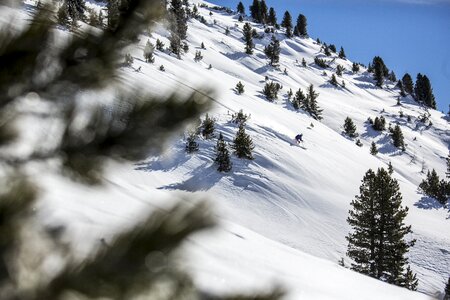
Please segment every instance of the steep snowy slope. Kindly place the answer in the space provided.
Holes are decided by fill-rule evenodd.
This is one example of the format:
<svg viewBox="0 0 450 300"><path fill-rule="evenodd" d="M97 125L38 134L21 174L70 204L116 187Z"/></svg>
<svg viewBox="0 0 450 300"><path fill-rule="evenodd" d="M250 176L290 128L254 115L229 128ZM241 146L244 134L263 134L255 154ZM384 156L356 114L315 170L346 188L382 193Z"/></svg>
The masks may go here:
<svg viewBox="0 0 450 300"><path fill-rule="evenodd" d="M199 8L200 13L208 20L206 25L194 20L189 21L188 42L191 50L180 60L166 52L155 51L156 62L148 65L143 59L143 49L149 38L154 45L157 37L168 45L168 34L162 25L149 36L142 35L139 44L129 50L135 59L132 68L123 68L122 76L125 85L149 90L157 94L177 88L182 92L209 87L213 88L215 107L210 113L217 121L216 132L222 133L229 143L236 133L237 127L229 122L231 114L241 109L251 116L246 127L255 144L255 161L244 161L233 157L233 171L228 174L219 174L213 164L215 140L200 142L200 152L190 155L185 153L183 136L176 137L163 155L129 167L110 166L106 195L65 182L50 175L42 177L47 194L41 206L42 216L49 222L68 223L72 237L82 252L87 251L97 239L108 237L119 228L130 224L146 210L162 208L171 203L170 197L182 194L207 196L215 209L221 226L211 234L194 238L186 247L188 260L186 264L193 268L196 281L206 289L224 291L234 288L266 287L268 283L280 283L290 290L289 299L426 299L426 296L388 285L337 266L337 260L345 256L347 244L345 238L350 229L346 222L350 202L358 192L361 179L369 168L385 167L391 162L401 186L404 202L410 209L407 221L412 226L417 243L410 253L411 264L419 279L419 291L434 295L441 291L450 272L449 212L417 192L417 186L425 175L421 173L423 161L443 176L450 137L448 120L439 112L431 111L432 127L426 127L417 122L417 117L425 111L410 99L403 101L401 106L396 105L397 92L392 84L382 90L375 87L367 72L351 75L351 62L334 57L333 68L339 63L347 69L342 77L347 88L336 88L328 83L333 69L326 70L327 76L313 62L315 56L320 55L320 46L311 39L285 39L281 31L276 36L281 40L282 50L279 70L269 67L262 49L270 40L270 34L255 40L256 48L253 56L244 55L241 26L236 16L216 11L210 17L208 8ZM319 94L319 106L324 109L322 122L316 121L302 111L294 111L285 94L291 87L294 92L300 87L304 90L312 83ZM405 154L392 147L388 134L373 131L365 122L368 117L384 115L388 122L401 124L407 145ZM266 101L261 92L267 77L284 85L278 100L273 103ZM342 134L342 125L347 115L354 120L364 146L360 148ZM304 133L304 147L293 146L292 139L299 132ZM380 152L376 157L369 154L369 145L373 141L377 142ZM239 80L245 85L245 94L237 95L233 89ZM199 62L194 62L194 53L201 50L204 58ZM302 68L297 62L304 58L309 66ZM260 25L252 24L260 34L264 34ZM412 116L411 122L407 122L406 115ZM199 48L203 41L206 51ZM406 117L399 117L400 109ZM158 70L164 64L165 72ZM224 35L228 26L230 34Z"/></svg>

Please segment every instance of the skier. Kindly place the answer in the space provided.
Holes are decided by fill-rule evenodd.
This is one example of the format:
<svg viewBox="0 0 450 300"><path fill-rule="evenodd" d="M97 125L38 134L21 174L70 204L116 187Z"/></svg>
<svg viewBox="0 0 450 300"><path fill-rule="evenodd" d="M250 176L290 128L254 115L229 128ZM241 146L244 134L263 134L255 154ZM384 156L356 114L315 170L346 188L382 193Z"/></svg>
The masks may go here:
<svg viewBox="0 0 450 300"><path fill-rule="evenodd" d="M300 133L301 134L296 135L295 139L298 145L300 142L303 142L302 136L304 135Z"/></svg>

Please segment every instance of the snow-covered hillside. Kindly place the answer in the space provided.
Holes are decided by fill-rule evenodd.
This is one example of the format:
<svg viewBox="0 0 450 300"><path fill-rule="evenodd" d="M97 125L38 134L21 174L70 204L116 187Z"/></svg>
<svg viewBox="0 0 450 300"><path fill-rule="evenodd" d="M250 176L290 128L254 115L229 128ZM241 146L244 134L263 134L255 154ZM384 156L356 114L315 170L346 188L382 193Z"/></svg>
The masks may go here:
<svg viewBox="0 0 450 300"><path fill-rule="evenodd" d="M350 229L346 221L351 201L358 192L362 177L369 168L385 167L391 162L400 185L404 204L410 208L407 220L414 232L410 237L418 240L409 255L412 268L419 278L419 292L438 297L450 273L450 211L417 191L417 186L424 177L421 169L436 169L441 176L445 173L445 158L449 152L450 128L448 119L440 112L430 110L432 126L427 127L416 119L425 111L410 98L403 98L401 107L397 105L398 91L392 82L384 89L376 88L369 74L364 69L358 74L351 73L352 62L340 59L334 54L330 69L325 71L314 64L314 57L323 55L314 39L286 38L281 31L276 34L282 46L279 69L270 67L262 50L272 37L257 24L251 24L264 38L254 40L256 48L252 56L245 55L242 37L242 25L234 15L199 7L208 24L193 20L189 21L188 42L190 49L180 60L167 52L155 51L155 64L149 64L144 61L142 52L148 39L154 44L157 38L169 45L168 34L162 23L149 35L142 35L138 44L128 50L134 58L133 66L122 70L124 85L142 88L158 94L177 88L181 93L196 89L212 88L215 106L209 114L217 120L216 133L221 132L230 143L238 128L230 122L231 114L242 110L251 116L245 128L255 143L254 161L232 158L233 170L225 174L218 173L213 163L215 140L201 140L199 152L191 155L184 151L185 141L183 136L175 137L164 154L128 167L111 166L107 176L106 196L97 197L96 193L48 175L42 177L46 193L41 205L42 216L49 222L67 223L74 240L83 240L85 244L110 236L122 226L131 224L145 210L165 207L172 196L188 195L205 196L211 203L219 221L219 228L192 239L186 246L187 265L193 269L195 278L201 287L214 291L227 291L244 288L259 288L278 283L287 288L289 299L428 299L425 295L388 285L338 266L337 260L345 256L347 245L345 238ZM319 94L318 103L323 110L323 120L319 122L300 110L296 111L286 98L287 90L305 90L312 83ZM366 123L367 117L384 116L389 124L400 124L407 144L405 153L393 147L388 133L375 131ZM274 103L266 100L262 94L266 76L284 87ZM363 148L342 134L344 120L348 115L355 121ZM346 68L342 78L347 86L336 88L327 82L338 63ZM293 146L293 137L300 132L304 134L304 147ZM245 85L245 93L239 96L233 89L239 80ZM379 154L373 157L368 150L373 140L377 143ZM193 56L197 50L202 51L203 59L196 63ZM299 63L304 58L308 64L305 69ZM207 49L199 49L202 41ZM165 72L158 70L164 64ZM228 26L230 35L224 34Z"/></svg>

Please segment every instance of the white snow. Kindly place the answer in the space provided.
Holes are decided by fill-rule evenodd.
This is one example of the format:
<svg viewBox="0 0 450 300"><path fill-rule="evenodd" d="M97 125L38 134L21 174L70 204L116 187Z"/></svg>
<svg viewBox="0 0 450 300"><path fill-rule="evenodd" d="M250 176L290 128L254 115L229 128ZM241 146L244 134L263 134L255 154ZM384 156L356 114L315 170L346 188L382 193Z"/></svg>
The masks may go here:
<svg viewBox="0 0 450 300"><path fill-rule="evenodd" d="M276 36L281 40L282 50L279 70L269 67L262 49L270 40L270 35L254 40L257 48L252 56L245 55L241 29L244 24L237 22L237 17L216 11L209 17L209 9L199 8L209 25L191 19L188 32L189 52L180 60L165 52L155 51L155 64L144 63L143 50L148 39L154 44L158 37L168 47L167 31L160 25L150 36L142 35L139 44L129 50L135 59L132 68L124 68L121 73L124 85L143 89L160 95L176 87L182 93L212 87L215 106L210 113L217 121L217 133L222 132L226 141L231 142L237 129L230 121L232 113L241 110L252 116L245 127L255 143L255 161L240 160L233 156L233 171L228 174L219 174L213 164L215 141L200 141L200 151L193 155L185 154L183 136L177 136L163 155L129 166L111 165L106 175L107 185L100 189L82 187L48 174L40 177L46 192L39 211L46 223L64 223L69 227L68 235L81 253L86 253L102 238L110 238L112 234L152 210L166 207L182 195L206 197L213 207L220 225L215 230L193 237L186 245L186 264L192 269L197 283L206 290L226 292L250 288L266 288L276 283L286 287L289 292L287 299L426 299L439 296L450 273L449 211L418 192L417 187L426 174L421 173L423 160L428 169L435 168L440 176L444 176L450 138L449 120L439 111L430 111L433 127L419 125L416 118L425 111L410 98L400 107L396 105L397 91L392 83L382 90L375 87L367 72L351 75L351 62L334 57L333 68L340 64L347 68L340 80L345 80L346 88L336 88L327 83L333 71L327 68L327 76L312 62L321 49L312 39L285 39L281 31ZM369 168L387 167L389 161L393 165L403 196L403 203L410 208L407 220L414 232L410 237L418 240L409 255L412 268L419 278L419 294L389 285L338 266L337 261L345 255L347 244L345 238L350 229L346 221L351 201L358 192L362 177ZM319 94L318 103L324 109L322 122L315 121L303 111L295 111L287 101L286 94L290 87L294 92L301 87L304 91L312 83ZM364 121L382 114L388 122L401 124L407 146L404 154L392 146L387 132L379 133L372 130ZM270 103L262 95L265 76L284 85L277 101ZM354 120L364 146L360 148L342 134L344 119L348 116ZM293 138L299 132L304 134L304 148L291 145ZM245 94L237 95L233 89L239 80L245 85ZM376 142L380 152L376 157L368 153L371 141ZM196 63L193 58L196 50L202 51L203 60ZM303 69L295 60L307 59L308 67ZM262 34L261 25L251 24ZM226 26L231 30L228 36L224 34ZM159 65L164 65L166 72L159 71ZM413 117L411 122L406 121L406 115ZM203 41L207 50L199 49ZM405 117L398 117L401 109ZM289 75L282 74L285 67Z"/></svg>

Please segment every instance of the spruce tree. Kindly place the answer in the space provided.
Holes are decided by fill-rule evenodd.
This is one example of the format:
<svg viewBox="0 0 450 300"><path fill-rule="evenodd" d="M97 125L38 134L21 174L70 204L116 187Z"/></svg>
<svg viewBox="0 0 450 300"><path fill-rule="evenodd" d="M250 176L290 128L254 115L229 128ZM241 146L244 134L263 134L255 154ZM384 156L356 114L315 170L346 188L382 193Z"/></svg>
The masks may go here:
<svg viewBox="0 0 450 300"><path fill-rule="evenodd" d="M278 93L281 88L280 84L272 81L266 83L263 90L263 93L269 101L273 101L278 98Z"/></svg>
<svg viewBox="0 0 450 300"><path fill-rule="evenodd" d="M215 125L215 121L212 117L211 119L207 113L202 123L202 132L201 130L202 135L205 139L209 139L213 137L214 135Z"/></svg>
<svg viewBox="0 0 450 300"><path fill-rule="evenodd" d="M197 135L196 132L190 132L186 140L186 144L185 149L187 153L191 153L196 152L199 150L199 145L196 140L197 139Z"/></svg>
<svg viewBox="0 0 450 300"><path fill-rule="evenodd" d="M352 72L354 73L358 73L360 69L360 67L358 63L353 62L352 67Z"/></svg>
<svg viewBox="0 0 450 300"><path fill-rule="evenodd" d="M344 50L343 47L341 47L338 55L340 57L338 58L345 59L346 57L346 55Z"/></svg>
<svg viewBox="0 0 450 300"><path fill-rule="evenodd" d="M253 4L250 7L250 14L252 18L253 18L255 22L260 23L261 23L261 15L260 0L253 0Z"/></svg>
<svg viewBox="0 0 450 300"><path fill-rule="evenodd" d="M334 44L330 44L329 46L329 50L333 52L334 53L338 52L337 51L336 46Z"/></svg>
<svg viewBox="0 0 450 300"><path fill-rule="evenodd" d="M172 32L169 38L170 43L169 47L171 52L176 55L176 57L180 59L181 57L181 53L182 47L181 40L178 34Z"/></svg>
<svg viewBox="0 0 450 300"><path fill-rule="evenodd" d="M268 58L271 66L275 66L278 64L279 60L280 51L281 51L280 47L280 43L275 36L273 34L271 42L264 48L264 52Z"/></svg>
<svg viewBox="0 0 450 300"><path fill-rule="evenodd" d="M221 172L227 172L231 171L232 167L232 165L228 148L226 142L224 141L222 133L220 133L215 149L216 151L216 156L215 161L218 165L217 171Z"/></svg>
<svg viewBox="0 0 450 300"><path fill-rule="evenodd" d="M335 73L334 75L333 73L330 80L330 82L333 86L337 86L338 84L336 77Z"/></svg>
<svg viewBox="0 0 450 300"><path fill-rule="evenodd" d="M427 76L425 75L421 75L420 72L417 76L417 79L415 87L415 94L416 100L422 103L431 108L436 109L436 103L431 84Z"/></svg>
<svg viewBox="0 0 450 300"><path fill-rule="evenodd" d="M307 111L311 114L313 118L317 120L321 120L322 119L321 115L322 111L323 110L319 108L317 101L319 94L314 90L314 86L311 84L308 89L307 96L306 95L308 107L309 106Z"/></svg>
<svg viewBox="0 0 450 300"><path fill-rule="evenodd" d="M396 125L393 130L392 134L392 138L394 146L403 150L405 149L404 139L403 134L399 125Z"/></svg>
<svg viewBox="0 0 450 300"><path fill-rule="evenodd" d="M277 20L276 13L273 7L270 7L267 21L267 24L272 26L276 26L277 24Z"/></svg>
<svg viewBox="0 0 450 300"><path fill-rule="evenodd" d="M397 80L397 78L394 71L392 69L388 76L388 79L392 82L396 82Z"/></svg>
<svg viewBox="0 0 450 300"><path fill-rule="evenodd" d="M253 142L251 138L245 131L245 129L244 124L241 123L238 130L235 138L233 142L233 145L234 153L237 157L252 160L253 158L252 152L254 148Z"/></svg>
<svg viewBox="0 0 450 300"><path fill-rule="evenodd" d="M236 91L239 95L244 93L245 92L244 87L245 87L240 80L237 84L235 90L236 88Z"/></svg>
<svg viewBox="0 0 450 300"><path fill-rule="evenodd" d="M307 98L301 89L300 87L297 92L295 94L294 98L292 102L294 108L297 109L301 108L305 110L305 107L309 107L310 106L306 103L305 103Z"/></svg>
<svg viewBox="0 0 450 300"><path fill-rule="evenodd" d="M389 162L388 167L388 172L391 176L392 175L394 171L393 166L391 162Z"/></svg>
<svg viewBox="0 0 450 300"><path fill-rule="evenodd" d="M267 23L268 15L268 8L266 4L265 0L261 0L260 5L260 23L265 24Z"/></svg>
<svg viewBox="0 0 450 300"><path fill-rule="evenodd" d="M374 78L376 82L376 86L381 87L382 87L384 80L384 75L382 66L380 63L376 63L375 65L374 63Z"/></svg>
<svg viewBox="0 0 450 300"><path fill-rule="evenodd" d="M299 14L298 19L297 17L297 22L296 26L300 37L306 37L308 36L307 29L307 18L303 14Z"/></svg>
<svg viewBox="0 0 450 300"><path fill-rule="evenodd" d="M399 88L400 92L400 96L402 97L406 97L406 92L404 88L403 82L400 80L398 80L397 87Z"/></svg>
<svg viewBox="0 0 450 300"><path fill-rule="evenodd" d="M440 180L440 179L436 171L433 168L432 172L428 171L426 179L422 181L419 187L427 196L434 198L440 202L444 206L447 200L450 196L449 183L444 180Z"/></svg>
<svg viewBox="0 0 450 300"><path fill-rule="evenodd" d="M240 15L245 15L245 8L242 2L240 1L237 6L237 13L242 14Z"/></svg>
<svg viewBox="0 0 450 300"><path fill-rule="evenodd" d="M345 121L344 122L344 131L346 135L352 138L357 137L358 135L356 132L357 129L353 121L350 117L346 117Z"/></svg>
<svg viewBox="0 0 450 300"><path fill-rule="evenodd" d="M403 87L406 93L410 95L413 95L414 91L414 86L412 78L407 72L402 78Z"/></svg>
<svg viewBox="0 0 450 300"><path fill-rule="evenodd" d="M307 66L306 60L303 58L302 59L302 66L305 67Z"/></svg>
<svg viewBox="0 0 450 300"><path fill-rule="evenodd" d="M372 142L371 145L370 152L373 156L374 155L378 154L378 150L376 146L375 142Z"/></svg>
<svg viewBox="0 0 450 300"><path fill-rule="evenodd" d="M293 27L292 22L292 18L288 10L284 14L283 19L280 25L286 29L286 36L289 38L291 38L293 34L292 31Z"/></svg>
<svg viewBox="0 0 450 300"><path fill-rule="evenodd" d="M169 11L172 21L172 26L171 31L173 35L177 35L180 40L182 40L186 39L188 26L187 25L187 19L185 9L183 8L183 4L181 0L171 0L170 8Z"/></svg>
<svg viewBox="0 0 450 300"><path fill-rule="evenodd" d="M401 207L402 199L398 182L385 170L381 168L376 173L371 170L367 171L362 181L359 194L351 203L352 208L349 212L348 222L353 229L347 237L348 245L347 255L353 260L351 268L356 271L387 282L393 284L406 287L414 286L415 279L405 266L409 263L406 255L410 247L414 245L415 240L407 242L405 238L411 231L411 226L407 226L403 223L409 209Z"/></svg>
<svg viewBox="0 0 450 300"><path fill-rule="evenodd" d="M444 296L443 300L450 300L450 277L449 277L446 285L444 291Z"/></svg>
<svg viewBox="0 0 450 300"><path fill-rule="evenodd" d="M252 33L252 29L251 25L248 22L244 25L243 29L243 33L245 42L245 53L250 55L253 54L253 49L254 47Z"/></svg>

